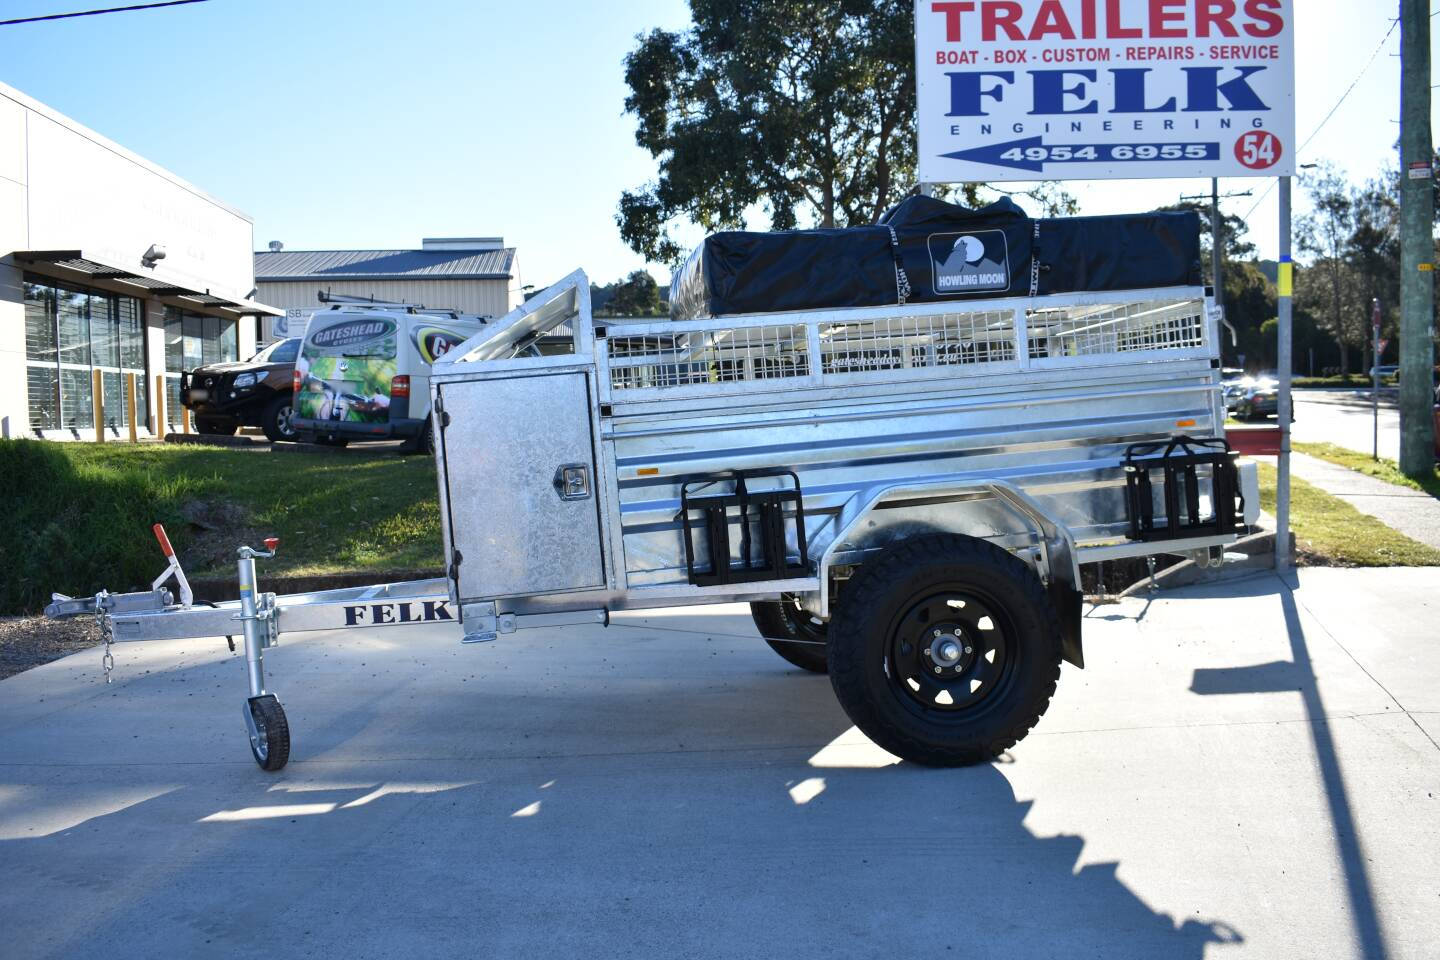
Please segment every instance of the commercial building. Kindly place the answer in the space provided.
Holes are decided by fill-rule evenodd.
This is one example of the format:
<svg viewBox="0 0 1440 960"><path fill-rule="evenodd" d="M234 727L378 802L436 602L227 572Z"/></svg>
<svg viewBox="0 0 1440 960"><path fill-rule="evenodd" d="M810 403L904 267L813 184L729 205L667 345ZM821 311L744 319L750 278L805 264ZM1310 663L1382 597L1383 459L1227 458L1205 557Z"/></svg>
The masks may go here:
<svg viewBox="0 0 1440 960"><path fill-rule="evenodd" d="M324 308L319 295L343 295L392 302L414 304L488 317L503 316L523 300L516 250L505 246L501 237L423 239L421 249L359 250L286 250L276 242L271 250L254 253L254 271L258 300L285 310L287 316L266 324L271 338L303 334L304 324L313 310Z"/></svg>
<svg viewBox="0 0 1440 960"><path fill-rule="evenodd" d="M63 439L95 439L94 374L99 373L104 432L109 436L127 435L131 409L126 387L129 374L135 377L134 413L140 432L151 435L176 427L179 418L178 385L180 373L204 362L248 357L258 343L258 318L281 313L254 300L252 219L169 172L4 84L0 84L0 434Z"/></svg>

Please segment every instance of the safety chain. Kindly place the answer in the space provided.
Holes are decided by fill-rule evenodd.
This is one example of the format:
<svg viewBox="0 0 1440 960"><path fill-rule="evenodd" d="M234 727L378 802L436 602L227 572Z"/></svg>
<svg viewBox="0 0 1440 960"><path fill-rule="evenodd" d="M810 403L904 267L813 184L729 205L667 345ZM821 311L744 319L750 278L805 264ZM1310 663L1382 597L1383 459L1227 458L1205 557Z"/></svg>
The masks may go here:
<svg viewBox="0 0 1440 960"><path fill-rule="evenodd" d="M107 685L112 682L111 676L114 666L114 658L111 651L113 640L113 632L109 617L105 611L101 610L97 604L96 615L104 646L104 651L102 659L102 665Z"/></svg>

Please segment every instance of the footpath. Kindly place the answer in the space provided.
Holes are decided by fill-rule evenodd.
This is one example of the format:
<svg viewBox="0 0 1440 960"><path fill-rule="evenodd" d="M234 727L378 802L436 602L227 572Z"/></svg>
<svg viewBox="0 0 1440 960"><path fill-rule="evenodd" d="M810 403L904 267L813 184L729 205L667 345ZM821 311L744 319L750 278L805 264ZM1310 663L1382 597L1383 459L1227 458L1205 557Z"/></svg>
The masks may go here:
<svg viewBox="0 0 1440 960"><path fill-rule="evenodd" d="M1440 549L1440 501L1424 492L1391 484L1295 451L1291 456L1292 474L1353 506L1361 512L1374 517L1393 529L1418 542Z"/></svg>

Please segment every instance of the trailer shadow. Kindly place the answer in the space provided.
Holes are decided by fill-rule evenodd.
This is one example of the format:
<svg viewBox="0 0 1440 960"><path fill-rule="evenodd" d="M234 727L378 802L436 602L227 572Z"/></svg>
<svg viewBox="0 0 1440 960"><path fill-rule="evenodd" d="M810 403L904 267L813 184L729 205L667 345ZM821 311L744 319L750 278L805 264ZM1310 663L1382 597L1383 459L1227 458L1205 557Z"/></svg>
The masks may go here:
<svg viewBox="0 0 1440 960"><path fill-rule="evenodd" d="M1223 922L1158 912L1118 877L1116 862L1078 865L1085 842L1079 835L1038 836L1025 825L1031 802L1017 800L1002 763L960 770L931 770L895 762L859 737L835 706L826 678L716 657L710 693L701 699L651 695L668 671L663 661L645 668L637 683L557 714L556 703L508 694L468 698L443 723L390 730L387 745L408 744L406 754L363 758L350 741L365 728L361 711L337 711L305 736L306 750L274 778L241 764L157 765L108 773L144 799L37 837L0 841L0 903L14 955L361 956L414 952L429 956L887 956L944 954L1007 957L1079 956L1201 958L1209 944L1241 942L1240 934ZM518 747L508 738L529 723L557 740L561 724L589 737ZM97 774L68 768L53 776L89 783ZM475 734L468 748L454 738L456 729ZM63 806L65 790L44 791Z"/></svg>

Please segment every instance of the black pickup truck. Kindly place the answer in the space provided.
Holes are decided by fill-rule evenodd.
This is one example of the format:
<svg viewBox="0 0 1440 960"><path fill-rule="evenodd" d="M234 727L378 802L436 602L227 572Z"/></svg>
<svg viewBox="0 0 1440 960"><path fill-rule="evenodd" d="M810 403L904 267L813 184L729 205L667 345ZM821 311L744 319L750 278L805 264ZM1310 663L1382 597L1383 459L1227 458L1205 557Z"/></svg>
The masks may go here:
<svg viewBox="0 0 1440 960"><path fill-rule="evenodd" d="M180 402L192 411L198 431L203 434L231 435L242 425L261 427L270 441L295 440L296 434L290 423L293 388L293 372L300 343L299 338L288 338L268 345L247 360L202 366L181 375Z"/></svg>

